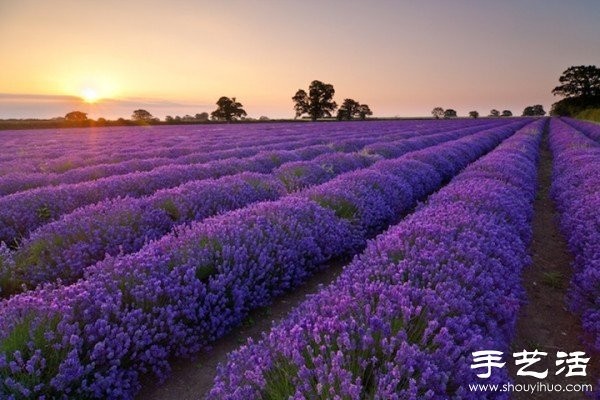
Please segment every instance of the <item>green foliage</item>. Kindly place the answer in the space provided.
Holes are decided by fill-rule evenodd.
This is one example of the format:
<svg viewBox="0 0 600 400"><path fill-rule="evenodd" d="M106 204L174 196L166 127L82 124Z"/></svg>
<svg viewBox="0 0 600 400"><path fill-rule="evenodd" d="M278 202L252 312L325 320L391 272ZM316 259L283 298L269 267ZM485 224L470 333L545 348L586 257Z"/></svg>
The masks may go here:
<svg viewBox="0 0 600 400"><path fill-rule="evenodd" d="M160 208L164 210L170 218L174 221L178 221L181 217L181 213L174 201L171 199L166 199L159 204L158 203L158 208Z"/></svg>
<svg viewBox="0 0 600 400"><path fill-rule="evenodd" d="M590 108L579 112L576 116L576 118L581 119L598 122L600 122L600 108Z"/></svg>
<svg viewBox="0 0 600 400"><path fill-rule="evenodd" d="M23 316L22 320L14 325L10 332L6 333L4 337L0 342L0 354L5 354L7 362L14 361L14 352L19 351L23 359L29 359L33 354L33 349L40 352L45 361L45 365L32 366L37 369L37 374L31 374L24 371L11 372L10 378L23 384L27 387L31 388L43 382L47 382L58 373L60 364L66 356L66 350L56 350L55 346L47 334L56 330L60 319L59 314L42 320L34 321L33 314ZM7 378L0 373L0 379Z"/></svg>
<svg viewBox="0 0 600 400"><path fill-rule="evenodd" d="M578 117L579 114L589 109L596 109L600 108L600 96L590 98L576 97L566 98L561 100L553 104L550 114L557 116L561 116Z"/></svg>
<svg viewBox="0 0 600 400"><path fill-rule="evenodd" d="M265 387L262 391L261 398L265 400L276 400L287 399L294 395L296 389L293 380L298 374L298 367L286 358L280 356L273 364L271 368L265 373Z"/></svg>
<svg viewBox="0 0 600 400"><path fill-rule="evenodd" d="M353 205L350 201L344 199L338 198L328 198L318 195L312 196L313 200L323 207L333 210L338 217L349 220L353 220L356 218L358 211L357 207Z"/></svg>
<svg viewBox="0 0 600 400"><path fill-rule="evenodd" d="M564 281L564 277L562 273L557 271L551 271L544 273L542 276L542 283L550 287L559 289L563 287Z"/></svg>

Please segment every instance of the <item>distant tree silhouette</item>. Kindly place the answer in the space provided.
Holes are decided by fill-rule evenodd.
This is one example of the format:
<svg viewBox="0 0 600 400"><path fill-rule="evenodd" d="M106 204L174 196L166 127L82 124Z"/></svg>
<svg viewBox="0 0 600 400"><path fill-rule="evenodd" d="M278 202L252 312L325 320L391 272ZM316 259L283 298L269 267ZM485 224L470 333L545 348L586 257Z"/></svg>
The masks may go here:
<svg viewBox="0 0 600 400"><path fill-rule="evenodd" d="M199 113L195 114L195 118L196 120L204 122L209 120L209 114L206 112L201 112L203 113Z"/></svg>
<svg viewBox="0 0 600 400"><path fill-rule="evenodd" d="M361 104L352 99L346 98L338 110L337 115L338 120L348 120L353 119L354 115L358 115L358 110Z"/></svg>
<svg viewBox="0 0 600 400"><path fill-rule="evenodd" d="M373 114L368 105L360 103L352 99L345 99L344 101L338 110L337 116L338 120L350 120L356 117L360 118L362 120L366 119L367 116Z"/></svg>
<svg viewBox="0 0 600 400"><path fill-rule="evenodd" d="M582 65L578 66L572 66L563 72L559 79L560 85L556 87L552 90L552 94L564 97L563 99L553 104L551 110L551 115L575 116L584 110L591 108L600 108L600 69L593 65L587 66Z"/></svg>
<svg viewBox="0 0 600 400"><path fill-rule="evenodd" d="M544 116L546 113L544 109L543 110L543 106L538 104L539 105L530 106L526 107L523 112L522 116Z"/></svg>
<svg viewBox="0 0 600 400"><path fill-rule="evenodd" d="M138 109L133 112L132 116L132 120L140 122L149 122L153 120L154 118L151 113L146 110L142 109Z"/></svg>
<svg viewBox="0 0 600 400"><path fill-rule="evenodd" d="M448 119L449 118L453 118L457 117L457 113L455 110L451 109L448 109L444 111L444 118Z"/></svg>
<svg viewBox="0 0 600 400"><path fill-rule="evenodd" d="M211 119L219 121L225 121L229 122L234 121L238 119L247 115L246 111L243 109L243 105L239 102L237 102L235 97L230 98L223 96L216 103L218 107L216 110L211 113Z"/></svg>
<svg viewBox="0 0 600 400"><path fill-rule="evenodd" d="M295 114L296 118L306 114L310 116L311 120L315 121L319 118L327 117L331 117L332 113L337 107L337 105L333 98L335 91L331 84L327 84L317 80L315 80L310 83L308 95L305 90L299 89L293 97Z"/></svg>
<svg viewBox="0 0 600 400"><path fill-rule="evenodd" d="M165 122L168 123L172 123L174 122L174 118L172 116L168 115L165 118Z"/></svg>
<svg viewBox="0 0 600 400"><path fill-rule="evenodd" d="M513 113L509 110L503 110L501 114L502 117L512 117L513 115Z"/></svg>
<svg viewBox="0 0 600 400"><path fill-rule="evenodd" d="M87 113L82 112L78 111L74 111L67 113L65 116L65 120L70 121L84 121L88 120Z"/></svg>
<svg viewBox="0 0 600 400"><path fill-rule="evenodd" d="M260 116L259 119L259 121L269 121L270 119L269 117L265 116Z"/></svg>
<svg viewBox="0 0 600 400"><path fill-rule="evenodd" d="M369 116L373 115L373 113L369 106L366 104L361 104L358 111L359 117L361 120L365 120L367 116Z"/></svg>
<svg viewBox="0 0 600 400"><path fill-rule="evenodd" d="M470 111L469 113L469 117L472 118L478 118L479 116L479 115L478 111Z"/></svg>
<svg viewBox="0 0 600 400"><path fill-rule="evenodd" d="M492 109L489 116L492 117L498 117L500 116L500 112L498 110L494 109Z"/></svg>
<svg viewBox="0 0 600 400"><path fill-rule="evenodd" d="M593 65L587 66L582 65L580 66L573 66L564 71L559 79L560 85L554 88L551 92L555 95L559 95L565 97L591 97L600 96L600 69Z"/></svg>
<svg viewBox="0 0 600 400"><path fill-rule="evenodd" d="M444 115L444 109L441 107L435 107L432 111L431 113L435 119L438 119L443 117Z"/></svg>

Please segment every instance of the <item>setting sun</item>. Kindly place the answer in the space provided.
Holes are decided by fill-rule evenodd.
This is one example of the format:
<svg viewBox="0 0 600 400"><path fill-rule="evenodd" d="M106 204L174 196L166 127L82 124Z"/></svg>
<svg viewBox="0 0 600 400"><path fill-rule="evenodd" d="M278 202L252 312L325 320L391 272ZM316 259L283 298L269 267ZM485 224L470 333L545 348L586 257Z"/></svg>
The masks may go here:
<svg viewBox="0 0 600 400"><path fill-rule="evenodd" d="M81 97L85 102L90 103L96 102L99 98L98 92L95 89L87 87L89 88L84 88L81 93Z"/></svg>

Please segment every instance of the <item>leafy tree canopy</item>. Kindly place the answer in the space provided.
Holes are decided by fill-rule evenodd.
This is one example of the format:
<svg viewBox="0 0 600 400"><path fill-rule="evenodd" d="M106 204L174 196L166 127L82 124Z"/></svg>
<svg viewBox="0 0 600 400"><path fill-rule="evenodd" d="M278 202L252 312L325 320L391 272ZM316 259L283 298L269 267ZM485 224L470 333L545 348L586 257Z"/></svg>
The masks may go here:
<svg viewBox="0 0 600 400"><path fill-rule="evenodd" d="M138 109L133 112L132 116L132 120L136 121L145 122L150 122L154 118L151 113L146 110L142 109Z"/></svg>
<svg viewBox="0 0 600 400"><path fill-rule="evenodd" d="M565 97L580 97L578 96L589 97L600 96L600 69L593 65L587 66L582 65L578 66L572 66L563 72L559 79L560 85L551 90L553 94Z"/></svg>
<svg viewBox="0 0 600 400"><path fill-rule="evenodd" d="M223 96L216 103L218 107L216 110L211 113L211 119L219 121L225 121L230 122L238 119L243 117L247 115L246 111L243 109L243 105L239 102L237 102L235 97L230 98Z"/></svg>
<svg viewBox="0 0 600 400"><path fill-rule="evenodd" d="M522 114L522 116L544 116L546 113L544 109L543 110L543 106L538 104L539 105L529 106L525 108Z"/></svg>
<svg viewBox="0 0 600 400"><path fill-rule="evenodd" d="M365 117L373 114L368 105L360 103L352 99L345 99L338 111L337 116L338 120L350 120L357 117L363 120L367 118Z"/></svg>
<svg viewBox="0 0 600 400"><path fill-rule="evenodd" d="M335 91L331 84L327 84L317 80L313 80L310 85L308 93L300 88L293 97L295 114L296 118L306 114L314 121L319 118L330 117L337 107L337 105L333 98Z"/></svg>
<svg viewBox="0 0 600 400"><path fill-rule="evenodd" d="M444 115L444 109L441 107L436 107L432 110L431 114L432 114L434 118L438 119L443 117Z"/></svg>
<svg viewBox="0 0 600 400"><path fill-rule="evenodd" d="M84 121L88 120L87 113L82 112L78 111L74 111L67 113L65 116L65 120L70 121Z"/></svg>
<svg viewBox="0 0 600 400"><path fill-rule="evenodd" d="M444 112L444 118L456 118L457 116L457 112L453 109L446 109Z"/></svg>

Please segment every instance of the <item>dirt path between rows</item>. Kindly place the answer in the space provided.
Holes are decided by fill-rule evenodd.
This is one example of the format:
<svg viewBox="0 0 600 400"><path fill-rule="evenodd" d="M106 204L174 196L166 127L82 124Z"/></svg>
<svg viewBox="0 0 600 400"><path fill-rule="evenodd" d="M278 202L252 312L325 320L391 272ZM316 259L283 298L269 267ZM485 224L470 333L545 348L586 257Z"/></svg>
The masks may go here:
<svg viewBox="0 0 600 400"><path fill-rule="evenodd" d="M598 355L592 355L587 378L575 377L564 378L564 373L556 377L554 361L557 351L586 351L580 339L582 333L579 321L566 309L565 296L571 277L570 263L572 259L567 249L565 241L558 230L554 205L549 194L551 179L552 157L545 137L542 145L538 181L538 189L534 206L532 253L533 263L523 274L523 284L526 290L528 303L521 308L518 320L516 337L512 345L512 351L537 350L547 352L546 362L536 364L534 370L548 370L548 377L541 380L534 378L516 376L517 369L511 356L505 358L515 384L524 383L535 384L539 382L546 384L592 383L598 379ZM237 348L249 338L259 338L262 332L268 331L273 322L280 321L308 295L319 291L319 285L325 285L336 279L349 259L335 263L311 278L304 285L278 298L271 307L251 312L245 324L214 344L211 350L202 352L195 358L190 360L172 359L172 373L163 385L145 378L137 400L202 400L212 386L218 364L226 361L227 354ZM527 399L584 399L583 393L545 393L514 393L512 398L516 400Z"/></svg>
<svg viewBox="0 0 600 400"><path fill-rule="evenodd" d="M142 383L142 391L138 394L137 399L142 400L196 400L203 399L211 388L217 371L217 365L226 361L227 354L236 349L249 338L258 339L262 332L268 331L272 324L283 319L289 312L300 304L307 296L319 292L319 285L326 285L334 280L341 272L344 266L350 262L351 256L345 259L337 261L318 273L314 274L307 282L292 291L278 297L272 306L252 311L244 324L226 336L214 343L212 349L201 352L195 359L176 359L171 361L172 371L166 382L161 385L146 378Z"/></svg>
<svg viewBox="0 0 600 400"><path fill-rule="evenodd" d="M523 284L527 293L527 304L522 307L519 314L516 337L511 346L513 352L532 351L536 349L549 354L539 362L528 369L536 372L548 369L548 377L541 379L517 376L518 367L514 365L514 359L511 354L505 360L515 384L559 384L563 385L585 383L591 384L598 380L598 355L593 355L588 365L586 377L573 376L565 377L566 370L559 375L555 374L563 365L555 366L557 351L571 352L576 351L586 351L586 357L590 356L581 340L582 330L578 319L567 310L565 297L570 281L572 273L570 265L573 258L567 248L566 242L559 231L557 213L550 195L552 164L552 155L547 144L547 131L545 135L542 145L538 179L538 187L534 206L533 229L533 239L530 250L534 262L523 273ZM541 392L536 394L514 392L512 398L516 400L527 399L581 399L586 397L582 392L572 393Z"/></svg>

